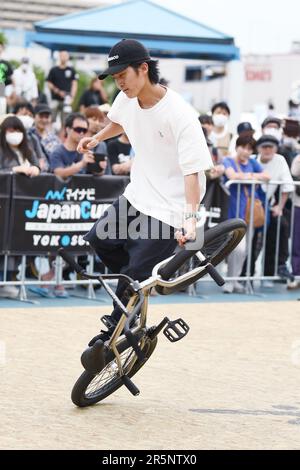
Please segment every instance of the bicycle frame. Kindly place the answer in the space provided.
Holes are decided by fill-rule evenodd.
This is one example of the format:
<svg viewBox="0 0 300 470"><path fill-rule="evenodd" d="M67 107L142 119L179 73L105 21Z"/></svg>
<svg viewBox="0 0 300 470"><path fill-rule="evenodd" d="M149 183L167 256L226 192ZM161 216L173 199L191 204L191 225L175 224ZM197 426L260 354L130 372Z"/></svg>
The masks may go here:
<svg viewBox="0 0 300 470"><path fill-rule="evenodd" d="M126 335L126 322L129 330L129 320L136 304L141 294L143 297L143 301L141 307L139 319L139 324L131 330L134 336L141 330L146 328L150 290L158 286L165 288L173 288L188 280L192 279L195 277L206 268L206 264L198 267L189 272L182 275L173 280L168 281L161 279L161 277L158 273L159 269L168 263L175 255L157 264L153 269L151 277L140 283L136 283L136 293L130 298L126 307L124 307L129 314L129 316L123 313L110 339L107 343L107 347L113 351L117 362L119 375L123 376L124 373L121 361L121 356L117 348L118 340L124 330ZM127 374L131 370L139 356L135 354L133 359L128 367ZM206 259L199 250L196 255L201 262ZM143 336L139 348L142 350L145 338Z"/></svg>

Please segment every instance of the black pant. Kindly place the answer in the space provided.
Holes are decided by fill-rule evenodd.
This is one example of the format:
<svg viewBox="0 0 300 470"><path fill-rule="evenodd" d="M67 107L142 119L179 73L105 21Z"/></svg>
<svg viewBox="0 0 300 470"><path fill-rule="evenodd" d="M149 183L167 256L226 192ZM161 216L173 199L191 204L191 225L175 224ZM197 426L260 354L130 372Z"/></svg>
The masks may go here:
<svg viewBox="0 0 300 470"><path fill-rule="evenodd" d="M169 226L158 220L139 212L128 202L124 196L121 196L103 215L96 223L88 234L83 238L88 241L99 257L112 273L119 273L127 275L140 282L146 279L151 275L153 267L159 262L172 255L177 245L174 235L174 228ZM128 300L128 293L126 293L126 281L120 280L117 287L116 293L119 298L126 304ZM119 320L121 313L117 306L113 309L112 318L117 321Z"/></svg>
<svg viewBox="0 0 300 470"><path fill-rule="evenodd" d="M275 276L276 243L277 231L278 217L274 217L270 213L270 222L267 230L265 250L265 261L263 271L263 276ZM289 254L288 246L289 236L289 220L287 211L285 211L280 221L279 239L278 262L278 266L284 266L288 260ZM262 231L256 231L253 236L252 245L251 272L251 276L254 276L255 268L255 263L260 253L263 246L263 235ZM247 262L246 258L242 272L242 276L246 276Z"/></svg>

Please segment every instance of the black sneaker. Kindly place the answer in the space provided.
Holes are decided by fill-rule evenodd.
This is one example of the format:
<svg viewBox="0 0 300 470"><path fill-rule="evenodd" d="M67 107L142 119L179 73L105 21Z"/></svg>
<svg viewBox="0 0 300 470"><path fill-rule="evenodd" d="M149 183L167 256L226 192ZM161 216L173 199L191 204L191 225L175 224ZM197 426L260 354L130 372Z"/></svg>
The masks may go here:
<svg viewBox="0 0 300 470"><path fill-rule="evenodd" d="M278 274L281 279L290 281L291 282L295 281L294 280L294 276L288 269L286 265L282 265L278 267Z"/></svg>

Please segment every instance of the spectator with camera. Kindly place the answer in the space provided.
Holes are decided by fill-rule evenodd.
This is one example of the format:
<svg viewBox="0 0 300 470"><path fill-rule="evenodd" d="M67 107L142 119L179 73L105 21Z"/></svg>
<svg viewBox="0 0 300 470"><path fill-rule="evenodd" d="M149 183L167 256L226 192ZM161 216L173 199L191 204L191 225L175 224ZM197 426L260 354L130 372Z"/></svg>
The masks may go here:
<svg viewBox="0 0 300 470"><path fill-rule="evenodd" d="M55 175L62 178L67 178L76 174L87 173L88 164L95 164L95 160L93 152L89 151L85 152L83 155L77 151L77 147L82 137L88 134L89 123L87 118L80 113L72 113L66 118L65 125L65 132L66 138L63 144L58 145L50 155L50 168ZM102 174L106 167L106 161L100 161L98 165L99 170L99 174Z"/></svg>
<svg viewBox="0 0 300 470"><path fill-rule="evenodd" d="M104 113L100 111L99 107L90 107L85 109L84 116L88 119L89 127L88 131L87 136L92 136L100 131L104 126ZM108 154L107 143L103 141L98 144L93 150L93 154L98 161L102 161L107 163L106 169L102 168L102 169L106 175L111 175L111 168L110 163L108 158ZM101 176L102 171L96 168L96 173ZM89 169L88 167L88 172L90 172Z"/></svg>

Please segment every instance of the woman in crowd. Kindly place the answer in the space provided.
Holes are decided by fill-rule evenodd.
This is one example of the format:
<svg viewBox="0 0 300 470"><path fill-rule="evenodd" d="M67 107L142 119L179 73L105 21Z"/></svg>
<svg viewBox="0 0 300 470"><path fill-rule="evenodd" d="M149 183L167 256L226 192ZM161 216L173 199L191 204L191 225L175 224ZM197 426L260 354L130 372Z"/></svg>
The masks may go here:
<svg viewBox="0 0 300 470"><path fill-rule="evenodd" d="M9 171L26 175L29 177L34 177L39 175L40 171L38 161L33 151L28 142L27 134L23 124L16 116L8 116L2 123L0 127L0 171L3 172ZM0 286L0 297L15 298L19 295L19 291L15 286L9 285L4 286ZM6 280L8 281L12 280L13 275L16 271L19 260L17 257L8 257L7 274ZM0 256L0 280L3 280L4 256Z"/></svg>
<svg viewBox="0 0 300 470"><path fill-rule="evenodd" d="M39 175L40 171L38 160L29 144L26 131L24 126L20 119L15 116L8 116L2 123L0 129L0 170L3 171L11 170L15 173L22 173L31 177Z"/></svg>
<svg viewBox="0 0 300 470"><path fill-rule="evenodd" d="M84 113L85 109L91 107L97 107L107 102L108 98L101 81L95 76L91 81L88 89L82 94L79 104L81 113Z"/></svg>
<svg viewBox="0 0 300 470"><path fill-rule="evenodd" d="M257 180L265 182L270 180L269 175L263 171L262 167L256 160L249 157L254 153L256 142L252 137L248 136L238 137L236 144L236 158L226 158L222 161L225 168L225 176L226 180ZM230 196L229 203L228 218L233 218L238 217L245 220L246 215L247 199L251 194L251 185L243 184L240 185L240 193L238 190L238 185L235 184L230 186ZM241 272L246 255L246 245L250 242L248 233L247 235L233 252L228 257L228 277L239 277ZM224 293L230 293L235 292L240 293L244 291L242 284L236 281L230 281L225 284L224 289ZM255 198L258 198L258 194L255 191Z"/></svg>

